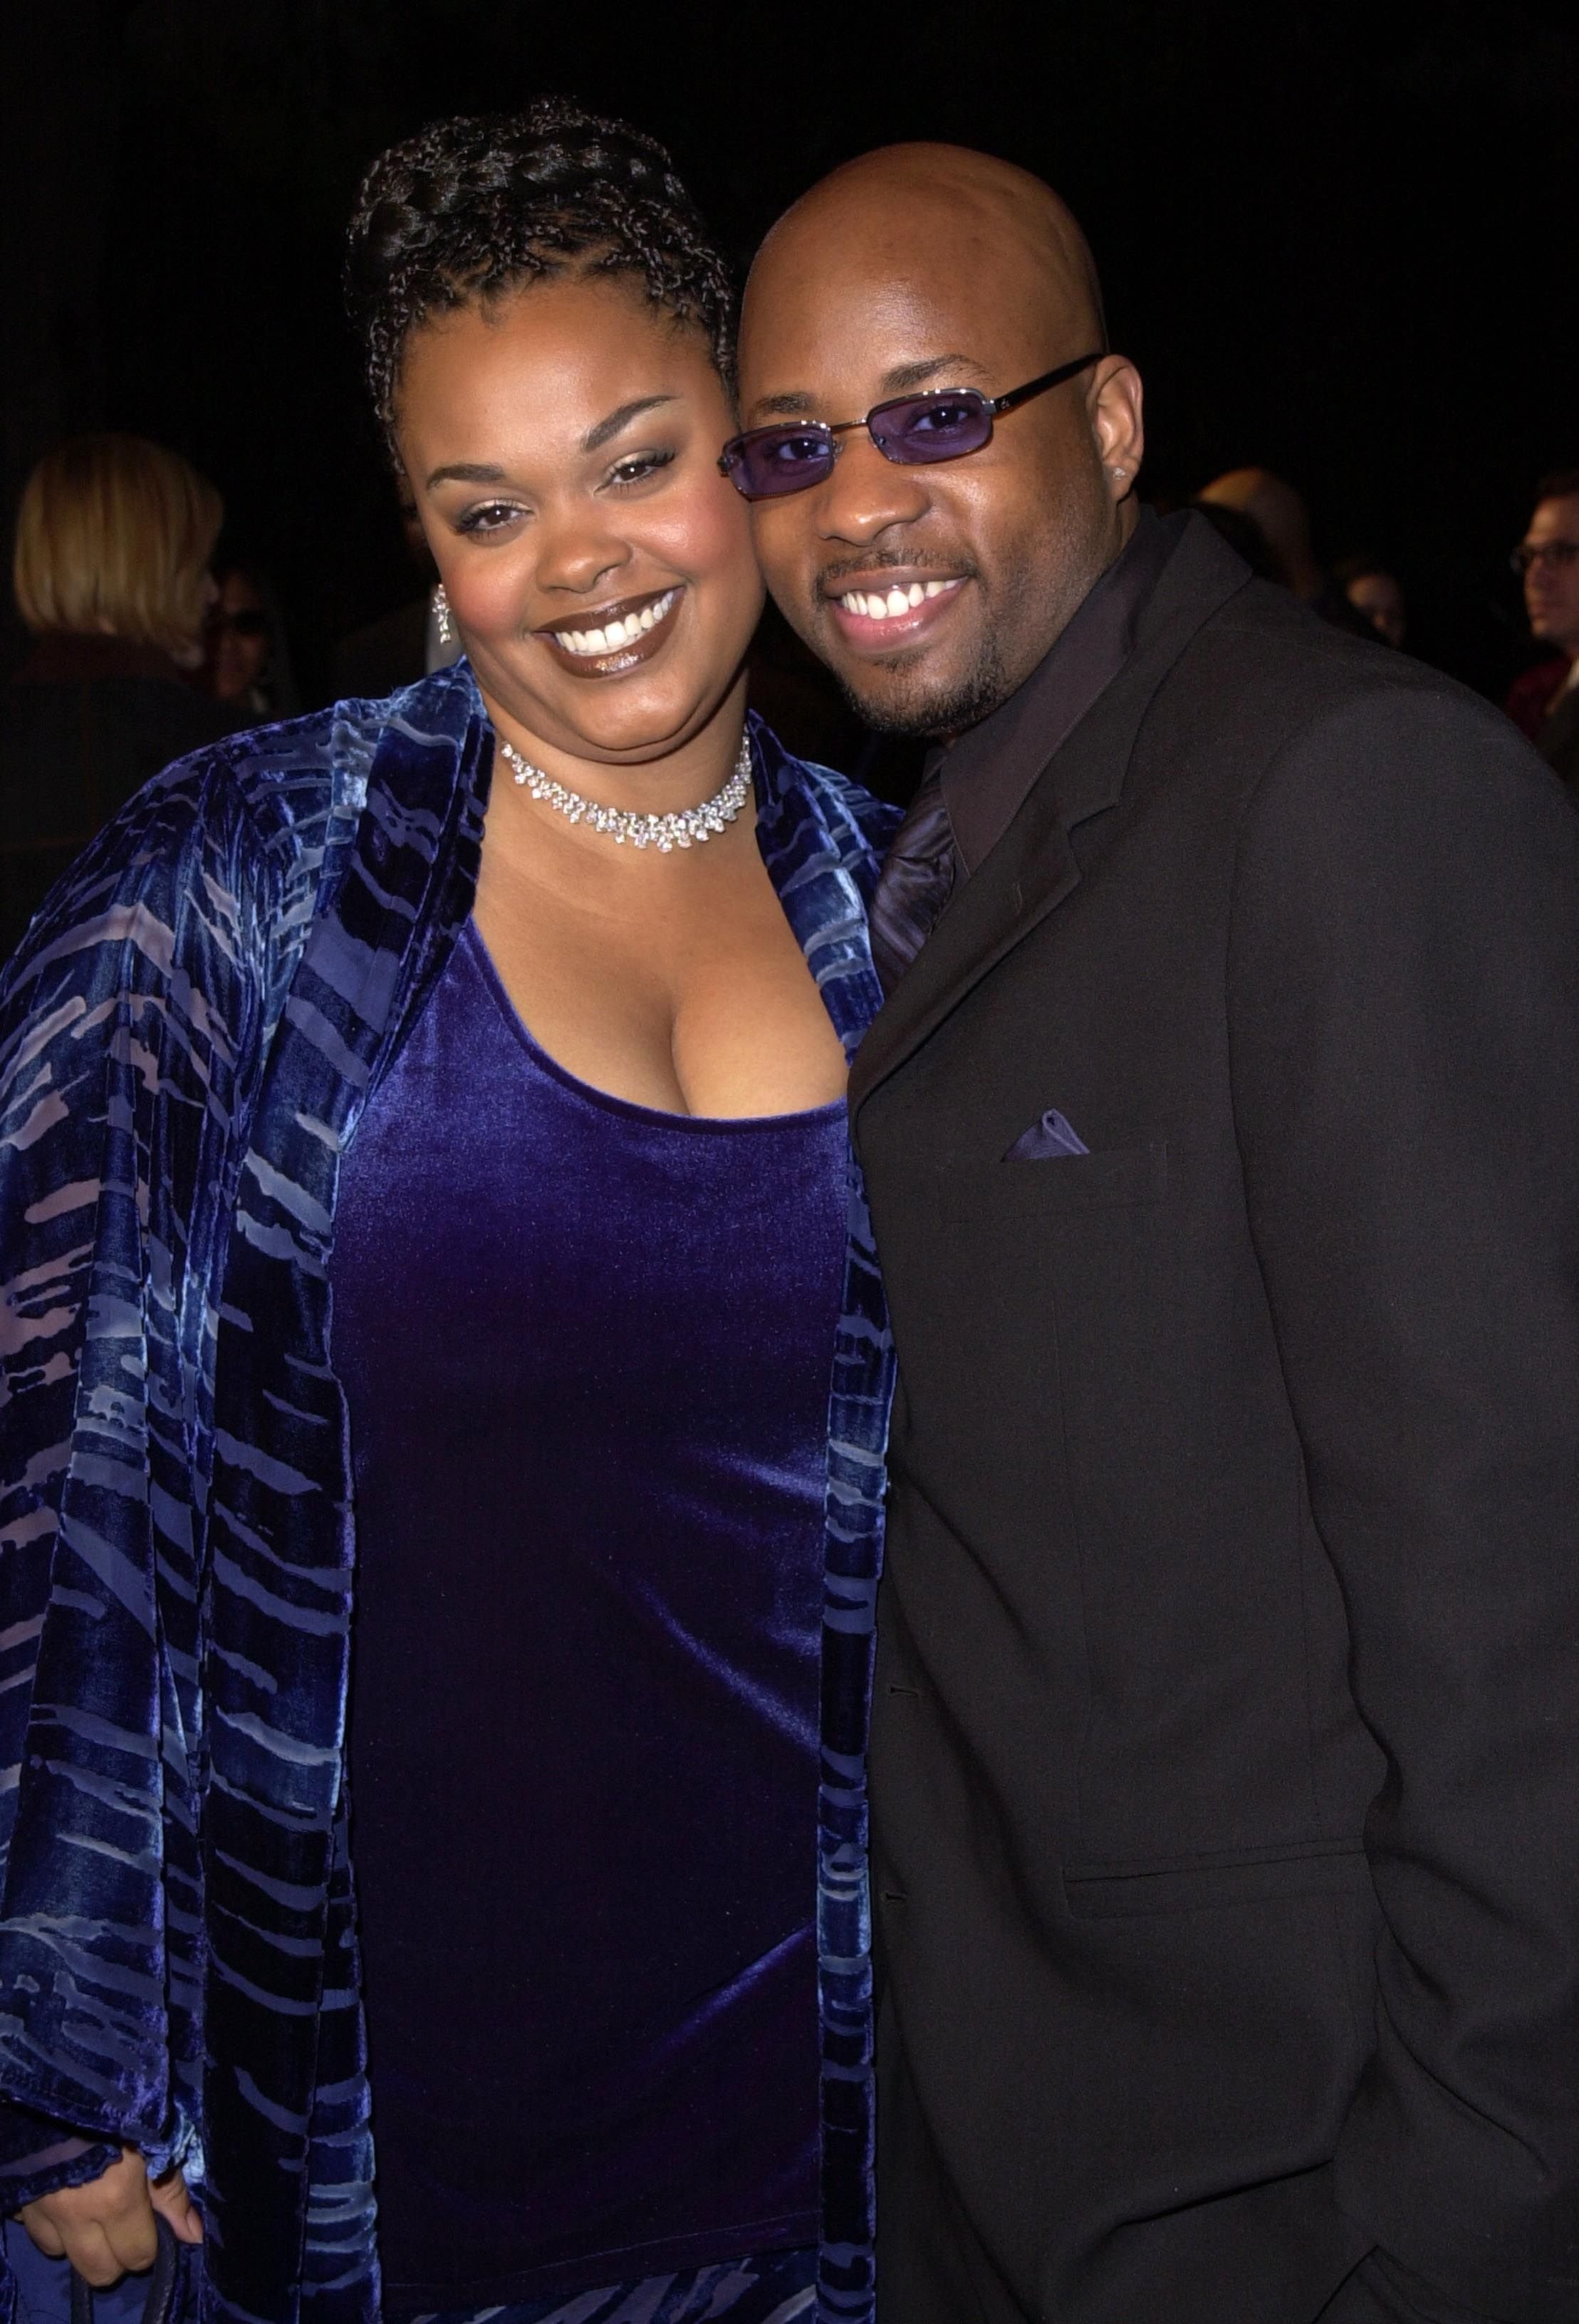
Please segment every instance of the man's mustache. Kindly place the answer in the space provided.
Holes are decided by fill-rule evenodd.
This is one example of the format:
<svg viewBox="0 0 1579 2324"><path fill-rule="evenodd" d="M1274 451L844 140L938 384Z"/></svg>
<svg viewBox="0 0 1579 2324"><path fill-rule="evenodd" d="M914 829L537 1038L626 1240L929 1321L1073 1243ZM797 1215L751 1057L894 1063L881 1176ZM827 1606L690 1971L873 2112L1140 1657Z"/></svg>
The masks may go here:
<svg viewBox="0 0 1579 2324"><path fill-rule="evenodd" d="M963 558L943 559L902 554L891 550L871 552L863 556L842 558L821 568L813 583L813 596L825 603L839 581L856 576L868 578L882 571L901 570L914 579L929 574L938 579L974 578L978 570L973 560Z"/></svg>

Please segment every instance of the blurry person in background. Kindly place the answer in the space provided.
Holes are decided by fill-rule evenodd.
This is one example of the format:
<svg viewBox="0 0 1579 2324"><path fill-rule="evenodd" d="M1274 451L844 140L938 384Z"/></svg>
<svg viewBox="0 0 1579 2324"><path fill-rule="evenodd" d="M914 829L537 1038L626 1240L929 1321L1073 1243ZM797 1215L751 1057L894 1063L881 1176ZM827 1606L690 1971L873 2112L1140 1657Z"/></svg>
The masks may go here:
<svg viewBox="0 0 1579 2324"><path fill-rule="evenodd" d="M1512 553L1511 564L1521 578L1530 631L1536 641L1552 650L1549 656L1517 679L1505 704L1509 715L1567 783L1579 787L1579 467L1547 475L1537 487L1536 504L1522 541Z"/></svg>
<svg viewBox="0 0 1579 2324"><path fill-rule="evenodd" d="M1196 503L1209 518L1214 506L1233 511L1251 520L1270 550L1277 569L1268 576L1284 581L1298 600L1334 626L1369 639L1375 635L1371 618L1356 610L1341 586L1324 569L1314 553L1308 510L1300 493L1282 478L1264 467L1248 466L1226 472L1204 487Z"/></svg>
<svg viewBox="0 0 1579 2324"><path fill-rule="evenodd" d="M205 629L205 676L209 693L245 725L296 715L301 706L291 671L280 610L272 588L254 567L230 557L217 563L214 576L217 594Z"/></svg>
<svg viewBox="0 0 1579 2324"><path fill-rule="evenodd" d="M1208 512L1215 506L1231 510L1252 521L1271 551L1277 568L1276 575L1303 603L1315 604L1325 585L1325 577L1313 552L1307 509L1300 494L1288 484L1265 468L1248 466L1227 471L1202 488L1197 503Z"/></svg>
<svg viewBox="0 0 1579 2324"><path fill-rule="evenodd" d="M1351 606L1369 621L1376 634L1395 648L1403 649L1407 632L1407 608L1400 581L1391 569L1376 558L1359 556L1342 560L1334 569L1333 579L1341 586Z"/></svg>
<svg viewBox="0 0 1579 2324"><path fill-rule="evenodd" d="M0 960L10 954L49 889L90 839L149 776L237 723L190 682L202 659L202 633L214 586L208 567L224 513L219 495L182 457L134 435L103 434L70 439L39 461L24 487L17 521L14 571L15 602L36 643L0 695Z"/></svg>

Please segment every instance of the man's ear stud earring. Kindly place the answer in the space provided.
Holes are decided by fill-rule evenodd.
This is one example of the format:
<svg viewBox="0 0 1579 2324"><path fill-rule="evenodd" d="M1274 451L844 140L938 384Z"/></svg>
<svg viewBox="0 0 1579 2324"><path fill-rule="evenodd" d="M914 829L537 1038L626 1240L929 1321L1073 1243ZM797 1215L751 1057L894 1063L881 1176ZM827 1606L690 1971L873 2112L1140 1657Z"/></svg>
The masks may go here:
<svg viewBox="0 0 1579 2324"><path fill-rule="evenodd" d="M451 612L445 586L441 582L434 590L431 600L431 609L436 622L439 641L447 648L453 641L453 632Z"/></svg>

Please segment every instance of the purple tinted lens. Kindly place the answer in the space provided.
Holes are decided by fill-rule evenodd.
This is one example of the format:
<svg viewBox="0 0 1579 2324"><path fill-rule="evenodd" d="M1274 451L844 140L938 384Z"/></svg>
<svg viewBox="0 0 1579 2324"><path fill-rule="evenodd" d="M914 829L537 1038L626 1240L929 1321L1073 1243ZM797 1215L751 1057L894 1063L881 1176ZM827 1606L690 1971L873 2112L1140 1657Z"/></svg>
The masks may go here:
<svg viewBox="0 0 1579 2324"><path fill-rule="evenodd" d="M746 497L755 499L793 493L821 482L830 471L835 456L832 437L819 430L787 426L756 430L736 439L725 448L724 458L732 480Z"/></svg>
<svg viewBox="0 0 1579 2324"><path fill-rule="evenodd" d="M889 460L902 464L921 464L948 460L976 451L992 439L993 412L987 399L974 390L939 392L895 401L874 409L867 422L875 443Z"/></svg>

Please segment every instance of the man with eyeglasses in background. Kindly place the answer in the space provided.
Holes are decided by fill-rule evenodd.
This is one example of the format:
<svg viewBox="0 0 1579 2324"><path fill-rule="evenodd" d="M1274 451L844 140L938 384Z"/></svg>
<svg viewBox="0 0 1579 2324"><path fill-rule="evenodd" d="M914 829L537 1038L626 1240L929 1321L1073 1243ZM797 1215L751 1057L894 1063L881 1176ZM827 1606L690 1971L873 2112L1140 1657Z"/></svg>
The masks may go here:
<svg viewBox="0 0 1579 2324"><path fill-rule="evenodd" d="M1536 504L1524 538L1510 561L1521 578L1532 636L1556 650L1554 656L1524 673L1513 685L1507 702L1508 713L1568 785L1579 789L1579 467L1547 475L1537 486Z"/></svg>
<svg viewBox="0 0 1579 2324"><path fill-rule="evenodd" d="M723 451L780 608L873 724L931 739L934 761L878 888L872 945L889 997L853 1065L850 1107L898 1352L868 1762L876 1968L877 2316L891 2324L1572 2324L1579 2305L1579 816L1500 713L1399 652L1344 636L1251 575L1202 517L1140 511L1140 381L1107 342L1092 259L1074 218L1039 180L980 154L922 144L867 154L812 189L769 235L747 287L741 345L742 432ZM887 1342L861 1204L836 1379L823 1803L830 2226L819 2314L869 2315L868 2224L840 2191L866 2140L863 1751L883 1452Z"/></svg>

